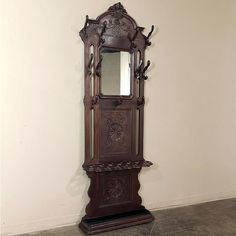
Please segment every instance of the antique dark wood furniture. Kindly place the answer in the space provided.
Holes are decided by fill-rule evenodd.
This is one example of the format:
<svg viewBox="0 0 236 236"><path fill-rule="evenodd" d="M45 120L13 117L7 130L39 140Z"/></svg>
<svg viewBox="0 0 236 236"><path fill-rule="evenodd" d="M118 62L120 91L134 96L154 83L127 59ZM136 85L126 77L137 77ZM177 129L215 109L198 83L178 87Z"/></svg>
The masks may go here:
<svg viewBox="0 0 236 236"><path fill-rule="evenodd" d="M120 228L149 222L153 220L152 214L141 205L141 197L138 195L139 185L138 175L142 167L148 167L152 165L151 161L146 161L143 156L143 129L144 107L144 81L148 78L145 74L150 64L150 60L145 64L145 48L151 44L149 40L154 28L153 25L150 33L146 37L142 32L144 28L138 26L133 18L128 15L121 3L117 3L109 8L106 12L98 16L96 20L90 20L87 15L85 24L80 33L84 46L85 95L84 99L85 111L85 159L83 167L91 181L88 193L90 200L86 208L86 214L83 218L79 226L83 231L89 234L93 234Z"/></svg>

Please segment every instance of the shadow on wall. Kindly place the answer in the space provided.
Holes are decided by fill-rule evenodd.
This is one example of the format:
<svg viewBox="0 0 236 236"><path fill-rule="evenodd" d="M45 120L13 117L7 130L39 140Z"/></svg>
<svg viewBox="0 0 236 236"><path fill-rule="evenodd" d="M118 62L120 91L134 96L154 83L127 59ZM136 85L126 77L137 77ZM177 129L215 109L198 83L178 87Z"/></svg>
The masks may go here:
<svg viewBox="0 0 236 236"><path fill-rule="evenodd" d="M74 67L75 71L79 73L79 77L77 81L80 91L78 91L80 95L80 100L78 103L78 109L81 109L79 120L79 126L78 130L77 139L79 144L78 151L79 151L78 156L78 165L77 169L74 174L73 174L66 187L66 191L68 192L70 196L81 196L82 201L82 205L80 205L80 209L79 216L85 215L84 214L86 205L89 200L87 192L89 187L89 180L87 177L86 172L82 169L82 165L84 160L84 106L83 102L84 90L84 68L83 66L84 62L84 58L83 53L81 53L77 56L80 57L75 66ZM79 31L80 31L77 27L73 26L72 30L74 33L76 40L78 44L82 45L81 39L80 39L79 35Z"/></svg>

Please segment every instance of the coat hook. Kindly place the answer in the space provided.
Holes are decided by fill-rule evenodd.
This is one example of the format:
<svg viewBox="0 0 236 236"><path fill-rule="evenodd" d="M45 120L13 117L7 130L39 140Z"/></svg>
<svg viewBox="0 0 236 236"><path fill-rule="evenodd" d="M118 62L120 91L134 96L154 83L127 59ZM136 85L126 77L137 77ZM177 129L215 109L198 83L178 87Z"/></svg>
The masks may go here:
<svg viewBox="0 0 236 236"><path fill-rule="evenodd" d="M135 75L137 79L139 79L141 75L141 67L143 63L143 60L140 60L139 64L136 70L135 71Z"/></svg>
<svg viewBox="0 0 236 236"><path fill-rule="evenodd" d="M147 78L149 77L144 75L150 65L150 59L149 61L148 59L147 64L144 68L142 72L142 78L145 80L149 79Z"/></svg>
<svg viewBox="0 0 236 236"><path fill-rule="evenodd" d="M97 62L96 70L96 74L100 79L101 75L101 65L103 58L104 57L100 56L100 59L98 63Z"/></svg>
<svg viewBox="0 0 236 236"><path fill-rule="evenodd" d="M154 30L154 25L152 25L151 28L151 30L148 34L146 38L146 45L149 46L151 45L151 41L150 43L149 39L152 34Z"/></svg>
<svg viewBox="0 0 236 236"><path fill-rule="evenodd" d="M90 77L92 73L92 61L94 56L92 52L90 55L90 59L89 60L87 70Z"/></svg>
<svg viewBox="0 0 236 236"><path fill-rule="evenodd" d="M149 33L147 37L147 39L149 39L154 30L154 25L151 26L151 31Z"/></svg>

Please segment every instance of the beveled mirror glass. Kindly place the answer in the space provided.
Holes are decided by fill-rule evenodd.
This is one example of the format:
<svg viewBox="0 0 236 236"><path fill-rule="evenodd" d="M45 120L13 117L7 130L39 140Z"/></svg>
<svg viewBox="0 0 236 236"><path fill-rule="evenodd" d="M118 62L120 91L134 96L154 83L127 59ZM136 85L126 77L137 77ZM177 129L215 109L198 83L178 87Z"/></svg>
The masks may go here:
<svg viewBox="0 0 236 236"><path fill-rule="evenodd" d="M101 51L102 60L101 69L101 93L104 95L109 95L128 96L130 95L131 73L131 56L129 52L125 51L121 51L116 49L108 48L102 48Z"/></svg>

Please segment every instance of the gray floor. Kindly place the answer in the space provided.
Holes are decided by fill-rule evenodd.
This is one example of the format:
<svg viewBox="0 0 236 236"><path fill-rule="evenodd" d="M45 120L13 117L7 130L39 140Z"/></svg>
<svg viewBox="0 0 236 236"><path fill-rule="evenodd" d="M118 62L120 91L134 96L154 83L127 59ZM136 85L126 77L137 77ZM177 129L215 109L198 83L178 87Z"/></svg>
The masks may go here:
<svg viewBox="0 0 236 236"><path fill-rule="evenodd" d="M232 236L236 236L236 198L232 199L224 200L189 206L153 212L155 217L155 221L151 223L105 233L99 234L99 236L155 236L153 235L162 236ZM69 226L67 227L59 228L54 230L44 231L36 233L20 235L23 236L28 236L32 235L37 236L85 236L76 226Z"/></svg>

